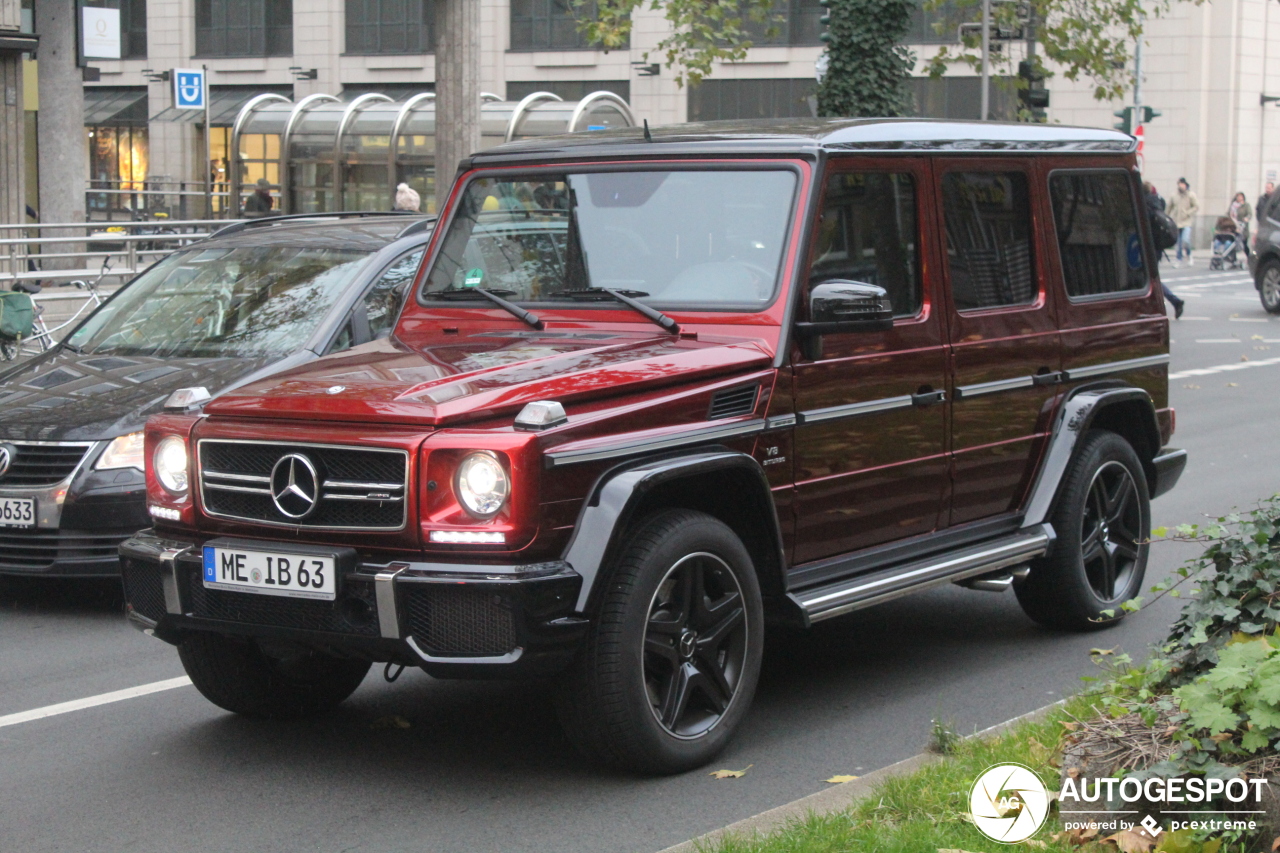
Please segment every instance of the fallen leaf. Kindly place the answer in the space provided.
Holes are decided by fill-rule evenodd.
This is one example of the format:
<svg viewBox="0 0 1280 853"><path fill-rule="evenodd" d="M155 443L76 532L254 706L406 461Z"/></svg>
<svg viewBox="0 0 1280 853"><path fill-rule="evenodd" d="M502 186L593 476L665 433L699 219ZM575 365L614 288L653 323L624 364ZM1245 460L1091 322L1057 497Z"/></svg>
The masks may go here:
<svg viewBox="0 0 1280 853"><path fill-rule="evenodd" d="M836 775L823 781L823 782L834 784L841 784L849 782L859 778L857 775Z"/></svg>
<svg viewBox="0 0 1280 853"><path fill-rule="evenodd" d="M1232 739L1235 735L1231 732L1219 732L1219 733L1211 736L1210 739L1219 744Z"/></svg>
<svg viewBox="0 0 1280 853"><path fill-rule="evenodd" d="M1035 738L1029 738L1028 743L1029 750L1032 761L1037 764L1046 762L1050 755L1050 750Z"/></svg>
<svg viewBox="0 0 1280 853"><path fill-rule="evenodd" d="M407 729L411 727L410 721L403 717L398 715L389 715L377 719L371 723L370 728L374 730L395 728L400 729Z"/></svg>
<svg viewBox="0 0 1280 853"><path fill-rule="evenodd" d="M1258 346L1254 346L1254 351L1266 351L1272 348L1268 345L1262 345Z"/></svg>
<svg viewBox="0 0 1280 853"><path fill-rule="evenodd" d="M1155 846L1155 840L1139 829L1130 828L1106 837L1104 840L1115 844L1122 853L1149 853Z"/></svg>
<svg viewBox="0 0 1280 853"><path fill-rule="evenodd" d="M1079 723L1072 721L1060 721L1061 726L1068 731L1076 731L1079 727Z"/></svg>
<svg viewBox="0 0 1280 853"><path fill-rule="evenodd" d="M1029 838L1024 840L1022 843L1029 847L1041 849L1047 848L1049 846L1046 842L1036 839Z"/></svg>
<svg viewBox="0 0 1280 853"><path fill-rule="evenodd" d="M1185 384L1183 387L1187 389L1197 390L1201 388L1201 386L1194 384Z"/></svg>
<svg viewBox="0 0 1280 853"><path fill-rule="evenodd" d="M1226 387L1239 387L1238 383L1231 382L1227 382L1229 383L1226 383Z"/></svg>
<svg viewBox="0 0 1280 853"><path fill-rule="evenodd" d="M1110 649L1092 648L1089 650L1089 654L1102 656L1113 655L1118 647Z"/></svg>
<svg viewBox="0 0 1280 853"><path fill-rule="evenodd" d="M749 765L741 770L735 770L723 769L711 772L709 775L717 779L739 778L743 777L746 773L753 765Z"/></svg>
<svg viewBox="0 0 1280 853"><path fill-rule="evenodd" d="M1067 774L1071 779L1075 779L1079 777L1080 772L1078 768L1073 767L1067 769Z"/></svg>
<svg viewBox="0 0 1280 853"><path fill-rule="evenodd" d="M1246 356L1248 355L1241 355L1240 361L1243 362L1248 362L1251 360Z"/></svg>
<svg viewBox="0 0 1280 853"><path fill-rule="evenodd" d="M1280 851L1280 837L1275 838L1270 846L1271 853L1276 853L1276 851Z"/></svg>
<svg viewBox="0 0 1280 853"><path fill-rule="evenodd" d="M1251 340L1252 340L1262 341L1266 339L1261 335L1256 335L1256 334L1251 336Z"/></svg>

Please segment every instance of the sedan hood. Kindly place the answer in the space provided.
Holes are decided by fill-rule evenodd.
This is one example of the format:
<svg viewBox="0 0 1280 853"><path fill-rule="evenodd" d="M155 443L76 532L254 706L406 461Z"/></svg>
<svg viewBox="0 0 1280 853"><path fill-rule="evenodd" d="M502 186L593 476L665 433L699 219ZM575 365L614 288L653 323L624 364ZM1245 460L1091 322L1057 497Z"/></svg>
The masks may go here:
<svg viewBox="0 0 1280 853"><path fill-rule="evenodd" d="M563 403L634 392L640 389L767 365L771 356L758 341L748 338L715 338L627 332L542 332L484 331L435 336L416 348L394 339L378 341L245 386L208 404L208 414L441 425L512 413L530 401L553 399Z"/></svg>
<svg viewBox="0 0 1280 853"><path fill-rule="evenodd" d="M163 359L151 357L78 354L68 349L58 349L7 375L0 385L0 437L12 440L65 440L78 441L108 439L142 429L148 416L157 412L174 389L203 385L213 394L282 362L274 358ZM302 359L291 357L284 363L296 363Z"/></svg>

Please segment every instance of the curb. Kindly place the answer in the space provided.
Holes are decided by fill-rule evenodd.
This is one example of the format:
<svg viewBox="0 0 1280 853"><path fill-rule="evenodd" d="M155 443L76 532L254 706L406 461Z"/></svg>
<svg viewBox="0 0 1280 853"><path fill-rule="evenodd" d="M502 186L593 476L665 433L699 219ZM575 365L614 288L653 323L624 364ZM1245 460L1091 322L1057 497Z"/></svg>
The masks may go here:
<svg viewBox="0 0 1280 853"><path fill-rule="evenodd" d="M726 836L750 836L769 832L781 828L791 821L801 819L810 814L820 815L840 811L849 807L852 802L867 796L881 783L890 778L911 773L921 768L942 760L941 756L926 752L877 770L846 783L835 785L794 801L763 812L660 851L658 853L698 853L701 848ZM1040 719L1068 700L1062 699L1027 713L966 736L966 739L989 737L1001 734L1019 724Z"/></svg>

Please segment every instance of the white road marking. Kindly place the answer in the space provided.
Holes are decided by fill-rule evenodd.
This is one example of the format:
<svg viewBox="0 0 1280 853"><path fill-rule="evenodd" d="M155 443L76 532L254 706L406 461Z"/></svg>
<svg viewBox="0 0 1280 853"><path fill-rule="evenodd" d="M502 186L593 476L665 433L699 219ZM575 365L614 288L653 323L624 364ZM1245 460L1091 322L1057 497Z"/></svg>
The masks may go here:
<svg viewBox="0 0 1280 853"><path fill-rule="evenodd" d="M1238 338L1232 338L1230 339L1198 339L1194 342L1204 344L1228 343L1239 344L1243 343L1245 342Z"/></svg>
<svg viewBox="0 0 1280 853"><path fill-rule="evenodd" d="M1197 376L1201 376L1233 371L1280 364L1280 357L1253 361L1239 362L1205 368L1185 370L1169 374L1167 379L1172 380Z"/></svg>
<svg viewBox="0 0 1280 853"><path fill-rule="evenodd" d="M1270 321L1263 318L1251 318L1229 317L1227 321L1234 322L1266 323Z"/></svg>
<svg viewBox="0 0 1280 853"><path fill-rule="evenodd" d="M188 676L175 678L52 705L0 717L0 727L4 727L121 701L176 688L188 686L192 683Z"/></svg>

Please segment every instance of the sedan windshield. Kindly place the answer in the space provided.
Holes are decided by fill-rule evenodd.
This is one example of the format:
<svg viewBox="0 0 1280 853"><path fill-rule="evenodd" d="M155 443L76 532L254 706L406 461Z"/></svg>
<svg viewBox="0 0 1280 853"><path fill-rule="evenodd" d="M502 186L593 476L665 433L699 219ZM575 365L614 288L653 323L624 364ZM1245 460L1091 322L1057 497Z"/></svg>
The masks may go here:
<svg viewBox="0 0 1280 853"><path fill-rule="evenodd" d="M564 302L617 309L617 303L600 289L617 291L657 307L670 309L756 311L773 301L797 180L792 170L692 170L597 172L517 178L479 178L468 184L424 288L424 298L480 287L515 302Z"/></svg>
<svg viewBox="0 0 1280 853"><path fill-rule="evenodd" d="M269 247L228 248L178 252L150 269L98 311L66 341L77 351L100 354L176 357L282 357L303 347L334 303L367 260L369 252L341 249Z"/></svg>

